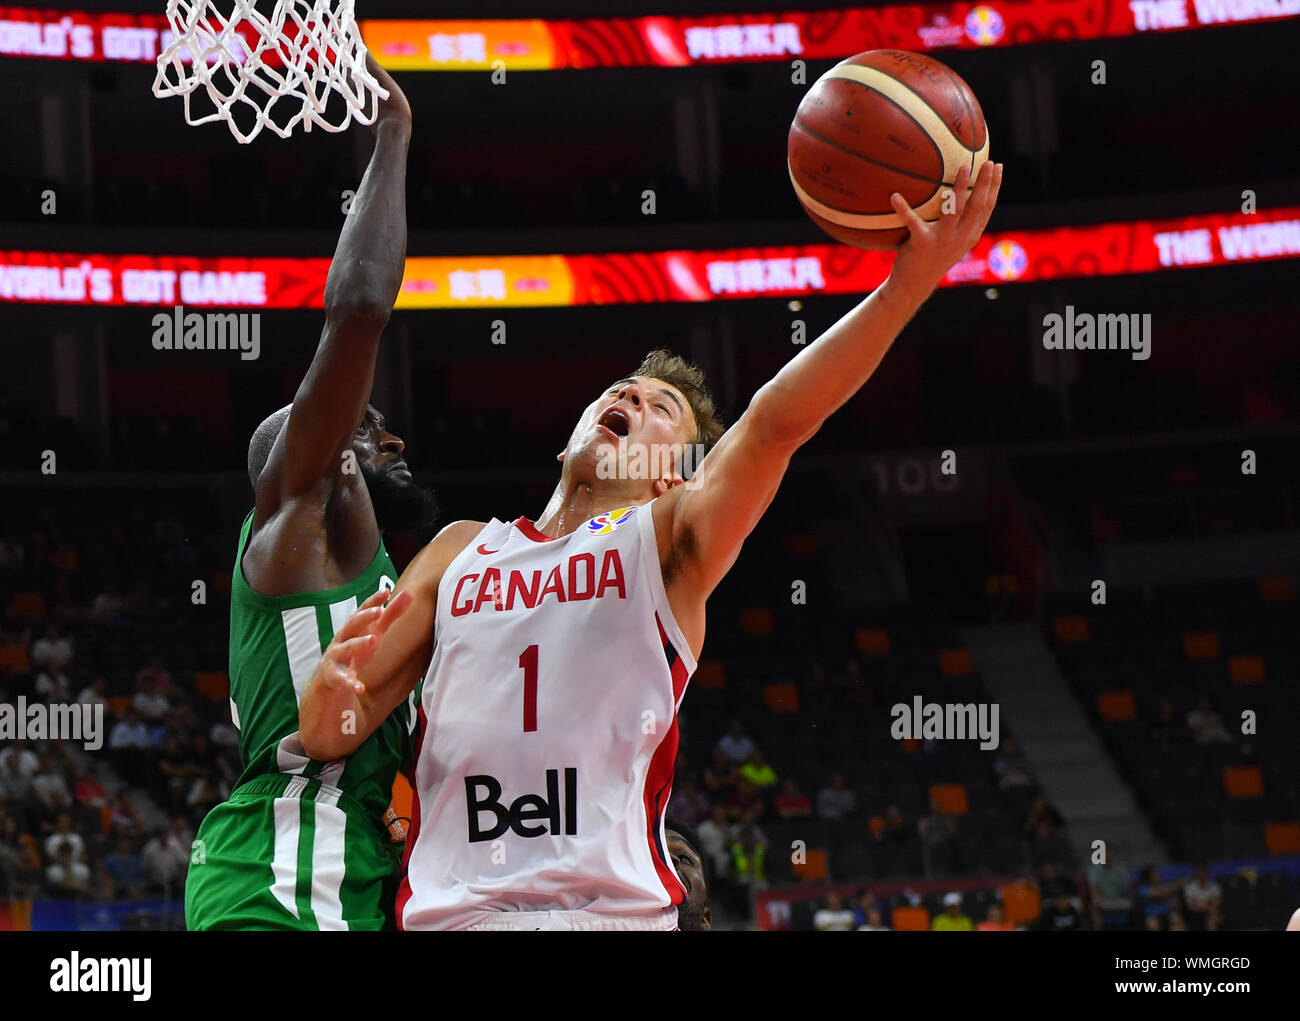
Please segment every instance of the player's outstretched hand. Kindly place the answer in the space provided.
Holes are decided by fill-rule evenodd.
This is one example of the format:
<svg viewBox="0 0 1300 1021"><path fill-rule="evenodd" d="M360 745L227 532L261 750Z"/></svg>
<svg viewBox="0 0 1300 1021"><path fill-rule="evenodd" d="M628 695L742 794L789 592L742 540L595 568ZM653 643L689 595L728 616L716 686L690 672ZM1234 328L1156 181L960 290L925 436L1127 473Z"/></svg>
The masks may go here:
<svg viewBox="0 0 1300 1021"><path fill-rule="evenodd" d="M904 220L910 236L901 246L890 277L910 289L918 289L923 298L938 285L946 274L976 243L984 231L994 208L1002 180L1003 166L987 160L982 167L973 190L969 190L970 168L964 165L957 175L953 188L953 211L942 215L933 223L924 222L898 193L891 194L890 200L894 210Z"/></svg>
<svg viewBox="0 0 1300 1021"><path fill-rule="evenodd" d="M409 591L402 592L384 606L389 591L381 589L368 598L337 632L321 658L311 682L330 694L354 693L361 694L366 690L358 675L374 655L383 636L391 626L412 604L413 598Z"/></svg>
<svg viewBox="0 0 1300 1021"><path fill-rule="evenodd" d="M378 114L375 121L371 126L371 131L377 133L380 124L387 120L401 120L405 125L410 126L412 114L409 103L403 92L389 73L378 64L371 53L367 52L366 67L369 72L389 94L388 98L379 100Z"/></svg>

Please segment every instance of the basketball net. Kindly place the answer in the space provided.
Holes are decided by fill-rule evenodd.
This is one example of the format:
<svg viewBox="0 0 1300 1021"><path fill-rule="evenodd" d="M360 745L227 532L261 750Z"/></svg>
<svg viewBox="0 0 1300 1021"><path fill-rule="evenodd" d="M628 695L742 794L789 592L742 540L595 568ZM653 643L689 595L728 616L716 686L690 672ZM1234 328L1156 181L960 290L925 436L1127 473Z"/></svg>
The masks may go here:
<svg viewBox="0 0 1300 1021"><path fill-rule="evenodd" d="M389 94L366 69L366 50L355 22L354 0L276 0L269 18L256 10L257 0L223 0L222 7L234 6L227 16L217 11L214 0L168 0L166 14L174 37L158 57L153 93L160 98L179 96L184 99L186 122L194 126L224 119L239 143L249 143L265 127L286 139L299 124L308 132L314 125L332 133L344 130L354 118L363 125L375 122L379 100ZM327 110L333 93L343 99Z"/></svg>

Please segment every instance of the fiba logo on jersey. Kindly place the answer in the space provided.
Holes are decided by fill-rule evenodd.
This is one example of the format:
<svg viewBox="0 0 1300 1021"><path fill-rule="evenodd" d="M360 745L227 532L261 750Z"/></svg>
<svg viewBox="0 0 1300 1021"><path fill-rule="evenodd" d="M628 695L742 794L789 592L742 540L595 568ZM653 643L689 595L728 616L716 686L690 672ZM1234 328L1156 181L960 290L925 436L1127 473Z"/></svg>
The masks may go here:
<svg viewBox="0 0 1300 1021"><path fill-rule="evenodd" d="M577 769L570 767L564 769L564 796L560 795L558 769L545 770L546 795L526 794L516 799L507 807L500 801L503 790L500 781L492 775L480 774L465 777L469 843L495 840L509 831L526 838L547 835L577 835ZM483 813L491 813L497 821L488 829L480 829L479 818ZM528 825L543 820L546 824Z"/></svg>
<svg viewBox="0 0 1300 1021"><path fill-rule="evenodd" d="M618 509L599 515L588 522L587 527L590 534L601 535L611 533L631 518L637 509L634 505Z"/></svg>

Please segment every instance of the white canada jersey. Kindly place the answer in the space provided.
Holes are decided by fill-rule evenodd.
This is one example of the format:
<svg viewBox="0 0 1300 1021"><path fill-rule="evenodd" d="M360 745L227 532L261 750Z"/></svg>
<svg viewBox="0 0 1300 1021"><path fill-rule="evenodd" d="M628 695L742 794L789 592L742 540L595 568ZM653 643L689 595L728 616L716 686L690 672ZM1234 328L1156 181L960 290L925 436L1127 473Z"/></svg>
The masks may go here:
<svg viewBox="0 0 1300 1021"><path fill-rule="evenodd" d="M668 606L656 545L651 503L601 514L560 539L548 539L523 517L509 523L493 519L448 567L440 583L435 620L435 647L420 698L412 826L396 911L403 929L463 928L503 919L501 912L567 912L615 927L672 928L685 892L667 855L664 826L678 744L676 713L696 663Z"/></svg>

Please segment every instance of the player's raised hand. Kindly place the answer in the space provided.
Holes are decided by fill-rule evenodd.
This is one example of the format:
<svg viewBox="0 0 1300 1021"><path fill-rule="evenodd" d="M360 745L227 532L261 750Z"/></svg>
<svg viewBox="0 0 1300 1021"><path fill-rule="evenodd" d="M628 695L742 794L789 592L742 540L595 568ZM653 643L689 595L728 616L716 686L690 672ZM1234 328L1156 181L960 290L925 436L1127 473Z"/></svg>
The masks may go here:
<svg viewBox="0 0 1300 1021"><path fill-rule="evenodd" d="M371 127L372 132L377 133L380 124L387 120L399 120L409 127L412 117L410 105L403 92L389 73L378 64L371 53L367 52L366 67L369 72L389 94L387 99L379 100L378 114L374 123Z"/></svg>
<svg viewBox="0 0 1300 1021"><path fill-rule="evenodd" d="M388 591L381 589L368 598L334 635L309 683L316 685L331 695L363 694L366 689L360 678L360 672L374 655L383 636L391 626L409 607L413 600L409 591L401 592L384 607Z"/></svg>
<svg viewBox="0 0 1300 1021"><path fill-rule="evenodd" d="M964 165L958 172L953 188L953 211L942 215L933 223L924 222L898 193L891 194L890 200L894 210L905 221L910 237L901 245L890 279L928 295L942 280L945 275L976 243L984 231L994 208L1002 180L1003 166L989 161L983 165L973 190L969 190L970 168Z"/></svg>

